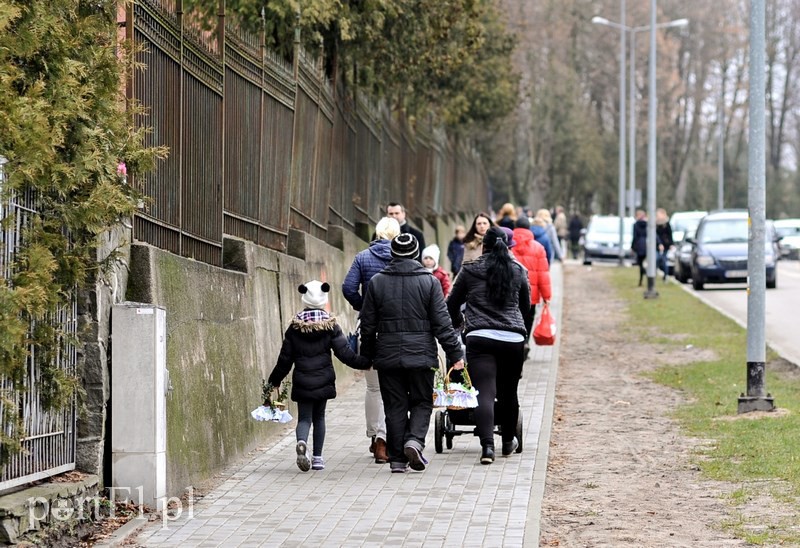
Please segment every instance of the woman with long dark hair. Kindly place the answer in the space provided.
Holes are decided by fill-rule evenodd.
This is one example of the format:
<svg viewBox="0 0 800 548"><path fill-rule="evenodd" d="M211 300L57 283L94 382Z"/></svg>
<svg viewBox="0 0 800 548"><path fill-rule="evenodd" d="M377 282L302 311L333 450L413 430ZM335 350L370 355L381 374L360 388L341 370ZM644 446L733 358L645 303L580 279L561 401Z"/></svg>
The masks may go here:
<svg viewBox="0 0 800 548"><path fill-rule="evenodd" d="M502 433L502 456L511 456L519 445L515 436L519 410L517 391L524 360L524 345L527 335L524 318L529 312L531 303L528 277L524 267L513 259L509 251L509 242L504 231L498 227L492 227L484 235L482 244L483 254L475 261L464 264L447 301L448 312L456 329L463 325L466 340L467 360L472 381L478 392L478 406L474 412L477 433L482 447L480 463L491 464L495 458L494 447L495 399L497 399L498 420ZM463 317L461 311L462 304L467 304Z"/></svg>
<svg viewBox="0 0 800 548"><path fill-rule="evenodd" d="M464 238L464 253L462 263L473 261L483 254L482 245L483 237L487 231L493 224L490 216L484 212L480 212L475 217L469 230Z"/></svg>

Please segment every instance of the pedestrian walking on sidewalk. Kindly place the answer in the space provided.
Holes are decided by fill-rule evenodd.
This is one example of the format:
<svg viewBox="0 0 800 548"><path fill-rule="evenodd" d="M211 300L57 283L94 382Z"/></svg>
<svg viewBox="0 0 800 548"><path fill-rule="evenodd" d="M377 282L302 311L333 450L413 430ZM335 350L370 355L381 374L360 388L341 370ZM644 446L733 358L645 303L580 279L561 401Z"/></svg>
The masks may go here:
<svg viewBox="0 0 800 548"><path fill-rule="evenodd" d="M516 207L510 203L505 203L501 208L497 215L498 219L496 223L497 226L508 228L509 230L513 230L517 216Z"/></svg>
<svg viewBox="0 0 800 548"><path fill-rule="evenodd" d="M634 252L636 256L636 263L639 268L639 280L638 285L642 286L647 274L646 273L645 261L647 257L648 217L644 210L638 209L635 215L636 220L633 226L633 231L631 248ZM658 233L656 233L656 253L662 252L663 248Z"/></svg>
<svg viewBox="0 0 800 548"><path fill-rule="evenodd" d="M326 430L325 417L327 401L336 397L335 376L331 355L331 350L340 361L353 368L365 370L371 366L369 360L353 352L335 318L325 311L328 301L329 284L314 280L299 286L305 308L294 317L286 331L276 365L267 382L277 388L293 367L291 399L298 403L298 421L296 429L296 443L297 466L303 471L324 469L323 448ZM307 441L313 424L313 457L309 456Z"/></svg>
<svg viewBox="0 0 800 548"><path fill-rule="evenodd" d="M556 206L555 211L555 216L553 222L554 227L559 240L559 244L562 251L562 260L566 258L567 256L568 224L567 218L563 206Z"/></svg>
<svg viewBox="0 0 800 548"><path fill-rule="evenodd" d="M448 258L451 264L451 272L453 280L460 270L463 261L465 244L464 245L465 229L462 225L457 225L455 229L454 237L450 242L448 246L447 253Z"/></svg>
<svg viewBox="0 0 800 548"><path fill-rule="evenodd" d="M400 227L401 233L408 233L413 235L418 240L421 251L425 246L424 234L419 230L410 225L407 221L406 217L407 215L405 207L401 204L396 202L391 202L387 205L386 212L387 216L395 219L399 223ZM416 259L421 260L421 257L417 256Z"/></svg>
<svg viewBox="0 0 800 548"><path fill-rule="evenodd" d="M440 250L436 244L433 244L423 249L421 256L423 266L440 282L442 289L444 298L446 299L449 293L451 285L449 276L439 264Z"/></svg>
<svg viewBox="0 0 800 548"><path fill-rule="evenodd" d="M495 461L494 425L499 424L502 432L502 456L510 456L519 445L515 435L519 411L517 391L524 360L524 348L527 332L524 319L529 312L531 303L529 282L525 267L513 259L509 252L507 236L499 226L489 229L483 239L484 254L476 261L464 265L452 288L447 307L453 324L457 329L464 325L469 369L473 384L478 391L478 406L474 412L477 433L482 447L480 462L488 465ZM495 398L499 415L499 422L495 421ZM462 317L461 307L466 302L466 308Z"/></svg>
<svg viewBox="0 0 800 548"><path fill-rule="evenodd" d="M663 272L663 279L665 282L669 274L669 267L667 257L669 250L675 247L672 230L666 210L663 208L656 209L656 233L659 243L658 266Z"/></svg>
<svg viewBox="0 0 800 548"><path fill-rule="evenodd" d="M462 264L468 262L473 261L482 255L482 243L483 237L487 230L494 224L488 214L481 212L476 215L464 239L465 245Z"/></svg>
<svg viewBox="0 0 800 548"><path fill-rule="evenodd" d="M568 229L571 254L573 259L577 259L580 248L580 241L583 225L579 213L574 213L570 219Z"/></svg>
<svg viewBox="0 0 800 548"><path fill-rule="evenodd" d="M543 208L538 210L535 217L544 221L547 235L552 249L551 262L553 258L559 261L563 261L565 257L564 253L559 242L559 238L550 213L549 210Z"/></svg>
<svg viewBox="0 0 800 548"><path fill-rule="evenodd" d="M448 315L440 284L416 259L420 254L418 240L412 234L400 234L391 241L392 260L386 268L372 278L367 288L361 313L361 354L372 361L378 373L386 417L388 456L392 473L405 473L409 465L414 470L423 471L428 462L422 454L433 408L432 401L434 370L438 364L437 339L449 361L458 367L463 367L463 352Z"/></svg>
<svg viewBox="0 0 800 548"><path fill-rule="evenodd" d="M343 294L355 311L361 311L366 290L372 277L388 265L391 260L391 240L401 233L401 228L396 218L384 217L376 225L376 238L367 248L356 255L342 285ZM366 434L370 441L369 451L374 455L375 463L384 464L389 461L386 449L386 426L384 409L377 370L368 370L365 375L366 386L365 401Z"/></svg>
<svg viewBox="0 0 800 548"><path fill-rule="evenodd" d="M552 262L553 256L553 251L551 242L547 232L547 224L545 220L535 216L532 221L530 221L531 228L530 229L534 237L534 239L544 247L547 256L548 266Z"/></svg>
<svg viewBox="0 0 800 548"><path fill-rule="evenodd" d="M525 341L525 357L527 358L536 308L540 301L549 302L552 296L550 275L546 252L543 246L534 240L527 217L519 217L516 222L516 227L513 232L513 239L517 245L511 250L513 257L527 269L530 288L531 306L528 314L523 317L527 333Z"/></svg>

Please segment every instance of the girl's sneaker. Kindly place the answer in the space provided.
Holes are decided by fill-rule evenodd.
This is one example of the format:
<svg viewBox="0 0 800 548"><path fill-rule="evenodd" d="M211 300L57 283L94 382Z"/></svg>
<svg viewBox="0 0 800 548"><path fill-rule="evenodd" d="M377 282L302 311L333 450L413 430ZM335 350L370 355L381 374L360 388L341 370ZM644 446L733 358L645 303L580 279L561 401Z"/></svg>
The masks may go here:
<svg viewBox="0 0 800 548"><path fill-rule="evenodd" d="M298 468L302 471L307 472L311 467L311 461L309 457L307 445L304 440L297 441L296 448L297 457L296 461Z"/></svg>
<svg viewBox="0 0 800 548"><path fill-rule="evenodd" d="M390 462L390 469L391 473L406 473L408 470L408 463L402 462Z"/></svg>
<svg viewBox="0 0 800 548"><path fill-rule="evenodd" d="M325 467L324 460L322 456L313 456L312 459L311 469L314 470L323 470Z"/></svg>

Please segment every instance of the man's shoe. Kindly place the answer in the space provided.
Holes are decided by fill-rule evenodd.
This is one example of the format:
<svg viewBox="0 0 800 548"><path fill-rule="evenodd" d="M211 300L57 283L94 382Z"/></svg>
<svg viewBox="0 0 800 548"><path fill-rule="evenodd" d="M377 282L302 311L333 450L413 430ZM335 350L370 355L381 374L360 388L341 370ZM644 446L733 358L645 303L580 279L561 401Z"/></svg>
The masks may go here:
<svg viewBox="0 0 800 548"><path fill-rule="evenodd" d="M375 463L380 464L384 464L388 462L388 457L386 443L383 439L378 437L376 439L374 453Z"/></svg>
<svg viewBox="0 0 800 548"><path fill-rule="evenodd" d="M312 459L311 469L314 470L323 470L325 467L324 460L322 456L313 456Z"/></svg>
<svg viewBox="0 0 800 548"><path fill-rule="evenodd" d="M482 451L480 461L481 464L488 465L493 463L495 459L494 446L486 446L482 447Z"/></svg>
<svg viewBox="0 0 800 548"><path fill-rule="evenodd" d="M375 450L376 442L376 436L372 436L371 441L371 443L369 447L369 452L373 454L374 454Z"/></svg>
<svg viewBox="0 0 800 548"><path fill-rule="evenodd" d="M428 462L422 454L420 450L412 446L406 446L404 449L404 453L406 457L409 461L410 469L417 471L424 471Z"/></svg>
<svg viewBox="0 0 800 548"><path fill-rule="evenodd" d="M517 439L513 438L511 442L503 442L502 447L502 455L505 457L509 456L514 453L517 449L519 445Z"/></svg>
<svg viewBox="0 0 800 548"><path fill-rule="evenodd" d="M296 451L297 455L296 464L300 470L306 472L310 470L311 466L311 461L308 454L308 450L306 442L303 440L299 440L296 445Z"/></svg>

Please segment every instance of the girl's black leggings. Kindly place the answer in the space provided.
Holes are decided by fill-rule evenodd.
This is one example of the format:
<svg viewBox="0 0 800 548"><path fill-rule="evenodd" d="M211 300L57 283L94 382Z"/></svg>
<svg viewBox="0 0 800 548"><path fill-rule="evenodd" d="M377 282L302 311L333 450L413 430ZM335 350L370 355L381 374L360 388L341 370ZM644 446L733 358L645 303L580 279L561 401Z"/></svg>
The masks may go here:
<svg viewBox="0 0 800 548"><path fill-rule="evenodd" d="M297 441L308 441L309 434L313 422L313 456L322 456L322 453L326 431L325 416L327 400L322 400L318 401L302 401L298 402L298 423L296 429L296 435Z"/></svg>

